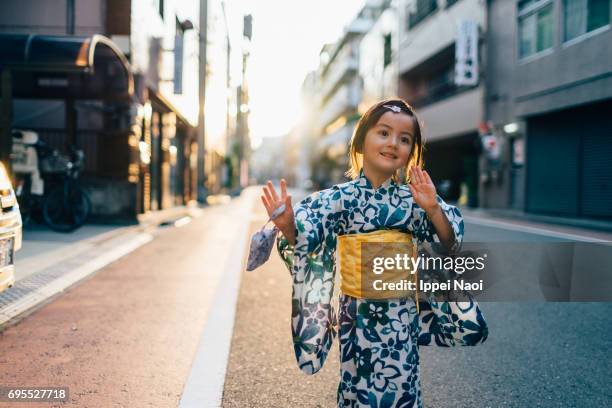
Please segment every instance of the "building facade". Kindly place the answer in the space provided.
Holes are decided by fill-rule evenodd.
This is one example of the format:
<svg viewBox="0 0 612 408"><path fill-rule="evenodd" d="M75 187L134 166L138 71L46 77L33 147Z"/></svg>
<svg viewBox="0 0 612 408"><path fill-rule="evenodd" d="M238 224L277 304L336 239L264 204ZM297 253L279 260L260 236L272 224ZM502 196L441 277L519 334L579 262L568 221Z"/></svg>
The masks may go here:
<svg viewBox="0 0 612 408"><path fill-rule="evenodd" d="M441 194L446 199L473 206L478 205L478 187L479 125L484 119L483 107L484 87L480 72L482 49L481 36L485 27L485 11L484 2L477 0L401 0L399 4L398 95L415 107L422 121L425 143L425 167L429 171ZM471 44L471 56L465 60L471 64L471 77L457 78L456 71L458 50L464 53L465 44Z"/></svg>
<svg viewBox="0 0 612 408"><path fill-rule="evenodd" d="M610 27L612 9L610 0L592 1L572 0L488 1L486 115L500 146L500 157L495 163L484 163L500 175L482 186L482 204L487 207L512 208L532 213L578 218L612 219L612 167L609 162L612 152L612 121L608 118L612 108L612 33Z"/></svg>
<svg viewBox="0 0 612 408"><path fill-rule="evenodd" d="M384 8L380 14L374 21L370 29L364 36L360 43L359 61L359 73L362 83L361 100L358 107L359 114L364 114L370 106L383 99L398 96L398 60L397 55L399 39L398 10L393 3L383 3Z"/></svg>
<svg viewBox="0 0 612 408"><path fill-rule="evenodd" d="M35 81L37 88L33 94L14 98L12 105L11 127L35 130L46 142L64 152L73 146L85 151L85 166L82 181L92 197L94 218L117 220L134 220L137 214L185 203L195 198L197 153L195 133L198 111L198 34L194 24L199 16L199 1L125 0L52 0L43 2L31 0L7 0L0 4L0 32L30 35L51 41L59 47L78 41L88 45L96 35L102 35L129 71L130 84L122 98L108 96L115 86L112 80L116 67L99 65L103 72L95 73L93 68L86 73L57 72L14 77L13 89L30 86L18 81ZM99 94L87 93L83 86L86 81L101 89Z"/></svg>
<svg viewBox="0 0 612 408"><path fill-rule="evenodd" d="M312 188L312 175L311 158L313 155L313 149L316 138L314 132L318 112L316 102L318 100L316 92L317 88L317 71L311 71L307 75L302 84L301 89L301 113L297 122L287 136L286 141L284 175L290 185L302 186L307 189Z"/></svg>
<svg viewBox="0 0 612 408"><path fill-rule="evenodd" d="M317 74L317 102L317 119L314 132L317 136L312 157L313 181L315 188L322 188L346 180L344 173L348 170L348 149L354 128L360 116L360 106L362 102L363 82L360 72L361 52L361 44L364 37L372 28L373 24L389 6L390 1L380 0L367 1L357 15L346 27L341 37L335 43L324 45L320 55L320 64Z"/></svg>

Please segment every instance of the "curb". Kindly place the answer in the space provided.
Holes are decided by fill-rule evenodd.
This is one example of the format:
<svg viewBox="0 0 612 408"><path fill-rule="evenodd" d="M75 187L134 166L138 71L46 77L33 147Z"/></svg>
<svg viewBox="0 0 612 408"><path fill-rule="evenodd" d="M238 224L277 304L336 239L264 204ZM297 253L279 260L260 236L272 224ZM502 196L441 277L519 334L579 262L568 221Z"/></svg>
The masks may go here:
<svg viewBox="0 0 612 408"><path fill-rule="evenodd" d="M127 238L122 234L116 238L109 240L104 244L96 247L90 251L85 251L61 263L53 265L23 279L19 281L10 289L10 293L3 293L0 297L0 301L5 300L0 307L0 331L4 330L51 301L82 281L93 276L96 272L152 240L153 236L149 233L138 232Z"/></svg>
<svg viewBox="0 0 612 408"><path fill-rule="evenodd" d="M461 206L460 209L465 215L469 215L475 217L506 221L507 222L520 221L542 225L550 226L563 227L608 233L612 232L612 222L599 220L564 217L528 213L515 210L493 209L484 209L480 208L472 209Z"/></svg>

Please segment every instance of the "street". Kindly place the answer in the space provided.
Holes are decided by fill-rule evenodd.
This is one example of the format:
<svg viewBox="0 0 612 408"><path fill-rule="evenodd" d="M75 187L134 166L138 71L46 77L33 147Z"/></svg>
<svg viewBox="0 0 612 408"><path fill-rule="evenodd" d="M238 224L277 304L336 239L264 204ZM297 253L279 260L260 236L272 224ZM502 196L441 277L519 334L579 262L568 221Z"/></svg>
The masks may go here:
<svg viewBox="0 0 612 408"><path fill-rule="evenodd" d="M69 406L90 407L177 407L217 283L223 277L222 260L232 256L232 245L239 220L240 201L222 207L212 207L194 221L181 228L169 228L158 230L153 241L105 268L67 293L1 333L0 384L7 386L66 386L70 391ZM0 407L15 405L0 402ZM37 406L50 406L46 403Z"/></svg>
<svg viewBox="0 0 612 408"><path fill-rule="evenodd" d="M157 408L286 407L455 408L542 407L612 407L612 79L612 0L359 0L329 1L129 0L1 0L0 5L0 407L153 407ZM272 222L259 235L270 214L291 243L295 232L298 259L289 272L274 246L269 260L249 273L271 248ZM329 190L295 213L281 211L287 187L296 205L310 191ZM321 370L321 360L331 343L329 319L341 298L343 325Z"/></svg>
<svg viewBox="0 0 612 408"><path fill-rule="evenodd" d="M31 403L27 406L130 407L166 407L189 406L194 369L201 353L224 355L224 348L229 350L224 380L221 407L334 407L339 367L337 343L319 375L305 376L297 368L292 349L290 327L290 280L288 272L275 252L267 264L253 272L242 272L234 323L231 340L210 351L201 349L216 307L226 307L217 296L230 276L225 267L238 257L246 257L246 239L267 220L255 187L230 202L205 208L201 216L180 227L158 227L153 233L153 240L106 267L14 325L5 328L0 335L0 385L20 387L56 386L69 388L69 399L65 404ZM612 329L612 303L487 302L481 305L489 325L490 337L483 345L473 348L421 347L423 401L427 407L606 407L612 402L610 351L612 343L608 335ZM473 239L479 239L479 234L513 234L500 228L467 223L466 231L474 230ZM219 368L204 361L206 377ZM0 406L16 406L0 401Z"/></svg>

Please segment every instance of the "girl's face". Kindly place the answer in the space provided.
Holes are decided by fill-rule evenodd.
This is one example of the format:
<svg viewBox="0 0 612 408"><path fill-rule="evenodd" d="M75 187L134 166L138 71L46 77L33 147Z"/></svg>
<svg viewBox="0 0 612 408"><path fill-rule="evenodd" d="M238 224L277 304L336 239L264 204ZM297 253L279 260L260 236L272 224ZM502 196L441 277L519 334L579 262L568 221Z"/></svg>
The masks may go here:
<svg viewBox="0 0 612 408"><path fill-rule="evenodd" d="M383 114L375 125L366 134L363 149L363 166L370 172L374 172L389 177L393 175L395 171L406 166L408 162L414 141L414 126L412 117L404 113L395 113L390 111Z"/></svg>

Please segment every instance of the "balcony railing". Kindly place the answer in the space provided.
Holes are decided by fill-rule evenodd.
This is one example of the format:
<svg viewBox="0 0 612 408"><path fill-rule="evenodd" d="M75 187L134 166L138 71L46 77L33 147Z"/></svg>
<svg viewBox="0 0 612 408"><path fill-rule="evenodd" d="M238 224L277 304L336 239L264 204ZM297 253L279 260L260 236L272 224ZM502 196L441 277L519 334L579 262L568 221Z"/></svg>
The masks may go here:
<svg viewBox="0 0 612 408"><path fill-rule="evenodd" d="M356 44L347 44L338 56L334 60L322 76L320 88L320 94L323 100L327 100L339 86L341 86L347 78L357 73L359 66L358 53Z"/></svg>
<svg viewBox="0 0 612 408"><path fill-rule="evenodd" d="M328 125L339 117L347 112L356 110L360 101L361 97L359 88L351 84L345 84L336 91L321 107L319 118L321 125L324 126Z"/></svg>
<svg viewBox="0 0 612 408"><path fill-rule="evenodd" d="M452 97L463 92L473 89L478 86L459 86L454 83L454 79L451 77L444 77L443 79L433 82L435 81L430 82L427 87L427 92L422 96L410 99L409 101L415 108L419 108L427 106Z"/></svg>

